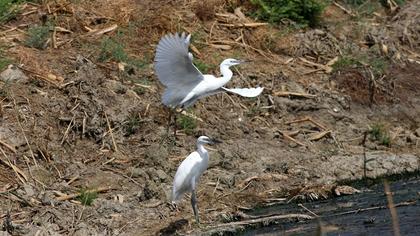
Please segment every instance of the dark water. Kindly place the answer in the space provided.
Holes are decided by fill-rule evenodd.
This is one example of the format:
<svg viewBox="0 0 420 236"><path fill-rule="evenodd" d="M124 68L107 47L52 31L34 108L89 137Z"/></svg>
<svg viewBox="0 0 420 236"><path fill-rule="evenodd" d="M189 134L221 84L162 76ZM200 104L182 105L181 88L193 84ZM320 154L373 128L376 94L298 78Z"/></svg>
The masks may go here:
<svg viewBox="0 0 420 236"><path fill-rule="evenodd" d="M323 235L381 235L379 236L393 235L391 214L388 208L372 209L376 207L387 206L387 200L384 190L383 184L376 184L376 185L363 189L362 193L320 201L302 203L305 207L319 216L323 226L333 226L334 229ZM390 188L393 193L393 202L399 207L396 207L401 235L420 235L420 178L416 177L415 179L405 180L390 183ZM305 220L303 221L288 222L246 231L239 235L317 235L318 225L318 220ZM290 203L257 210L247 213L254 215L280 214L297 213L311 215L310 213L295 203Z"/></svg>

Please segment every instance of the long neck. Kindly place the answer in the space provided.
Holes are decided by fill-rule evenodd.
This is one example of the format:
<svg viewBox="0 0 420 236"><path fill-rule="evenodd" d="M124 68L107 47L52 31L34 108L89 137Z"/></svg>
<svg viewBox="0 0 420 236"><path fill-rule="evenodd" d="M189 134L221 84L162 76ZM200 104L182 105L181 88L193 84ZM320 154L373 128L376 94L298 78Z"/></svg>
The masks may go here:
<svg viewBox="0 0 420 236"><path fill-rule="evenodd" d="M197 145L197 151L200 155L201 153L201 156L207 156L207 150L205 149L203 144L198 142Z"/></svg>
<svg viewBox="0 0 420 236"><path fill-rule="evenodd" d="M227 82L232 78L233 74L234 73L230 70L228 65L221 64L220 67L220 69L222 76L221 78Z"/></svg>

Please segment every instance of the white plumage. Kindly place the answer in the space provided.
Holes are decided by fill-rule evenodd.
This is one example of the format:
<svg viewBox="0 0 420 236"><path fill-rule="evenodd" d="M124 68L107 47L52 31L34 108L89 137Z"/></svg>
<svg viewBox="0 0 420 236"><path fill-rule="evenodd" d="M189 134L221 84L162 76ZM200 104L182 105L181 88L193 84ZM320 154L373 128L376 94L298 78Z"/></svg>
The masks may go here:
<svg viewBox="0 0 420 236"><path fill-rule="evenodd" d="M185 159L182 162L178 168L174 178L172 194L172 198L173 204L180 200L185 193L191 193L191 202L196 220L199 223L199 219L195 191L201 176L208 167L209 155L207 151L204 147L204 144L214 144L219 142L219 141L211 139L205 136L200 136L197 140L197 150L193 152Z"/></svg>
<svg viewBox="0 0 420 236"><path fill-rule="evenodd" d="M237 94L246 97L257 97L264 89L260 87L254 88L240 88L228 89L223 86L232 79L233 74L229 67L242 63L242 61L230 58L223 61L220 65L220 70L223 77L217 78L212 75L204 75L192 64L193 56L188 50L191 35L181 34L173 34L164 35L157 46L154 66L157 77L166 88L161 99L165 105L172 108L179 107L185 108L194 104L200 98L221 92L228 92Z"/></svg>

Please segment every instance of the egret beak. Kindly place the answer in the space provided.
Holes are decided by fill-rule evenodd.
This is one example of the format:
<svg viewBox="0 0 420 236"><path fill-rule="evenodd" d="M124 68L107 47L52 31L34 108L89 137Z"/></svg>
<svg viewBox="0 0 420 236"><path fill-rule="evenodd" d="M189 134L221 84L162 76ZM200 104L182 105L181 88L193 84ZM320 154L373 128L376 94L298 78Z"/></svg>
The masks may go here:
<svg viewBox="0 0 420 236"><path fill-rule="evenodd" d="M252 62L249 60L238 60L236 61L240 64Z"/></svg>
<svg viewBox="0 0 420 236"><path fill-rule="evenodd" d="M208 144L215 145L213 144L218 144L222 143L222 141L215 139L210 139L210 143Z"/></svg>

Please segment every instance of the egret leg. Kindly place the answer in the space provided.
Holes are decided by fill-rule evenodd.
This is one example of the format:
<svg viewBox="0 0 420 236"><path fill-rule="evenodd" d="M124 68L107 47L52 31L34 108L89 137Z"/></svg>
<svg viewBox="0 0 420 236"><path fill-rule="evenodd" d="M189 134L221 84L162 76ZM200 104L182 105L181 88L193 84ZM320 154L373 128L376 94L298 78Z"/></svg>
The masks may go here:
<svg viewBox="0 0 420 236"><path fill-rule="evenodd" d="M177 124L177 115L178 114L174 113L174 137L176 141Z"/></svg>
<svg viewBox="0 0 420 236"><path fill-rule="evenodd" d="M172 108L169 112L168 120L167 129L167 134L169 134L170 127L172 119L172 115L173 113Z"/></svg>
<svg viewBox="0 0 420 236"><path fill-rule="evenodd" d="M196 197L195 190L193 190L191 196L191 202L193 209L193 210L195 217L197 223L201 223L199 221L199 216L197 206L197 202Z"/></svg>

